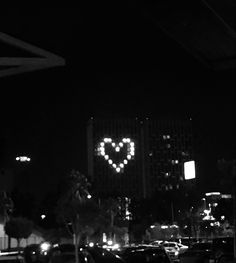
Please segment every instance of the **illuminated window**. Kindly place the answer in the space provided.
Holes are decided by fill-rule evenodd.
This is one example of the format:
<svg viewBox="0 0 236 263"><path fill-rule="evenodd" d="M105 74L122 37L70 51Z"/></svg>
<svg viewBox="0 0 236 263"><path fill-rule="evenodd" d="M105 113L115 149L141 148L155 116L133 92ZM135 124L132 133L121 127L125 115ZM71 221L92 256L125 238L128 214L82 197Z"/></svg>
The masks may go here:
<svg viewBox="0 0 236 263"><path fill-rule="evenodd" d="M120 147L116 147L115 150L117 152L121 151L120 150Z"/></svg>

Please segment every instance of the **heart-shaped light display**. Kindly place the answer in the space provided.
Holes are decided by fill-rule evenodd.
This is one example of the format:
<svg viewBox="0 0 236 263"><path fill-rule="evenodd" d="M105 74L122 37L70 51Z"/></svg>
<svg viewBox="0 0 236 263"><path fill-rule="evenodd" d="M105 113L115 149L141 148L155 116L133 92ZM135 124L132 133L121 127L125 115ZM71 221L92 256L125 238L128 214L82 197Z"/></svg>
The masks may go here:
<svg viewBox="0 0 236 263"><path fill-rule="evenodd" d="M135 145L133 141L129 138L122 138L122 140L120 142L116 143L110 138L104 138L98 145L98 155L103 156L104 158L113 169L118 173L123 172L125 165L127 165L129 161L133 159L135 154ZM126 145L127 147L127 152L126 152L124 157L120 162L116 163L112 160L106 151L106 145L110 145L114 150L115 152L119 153L124 146Z"/></svg>

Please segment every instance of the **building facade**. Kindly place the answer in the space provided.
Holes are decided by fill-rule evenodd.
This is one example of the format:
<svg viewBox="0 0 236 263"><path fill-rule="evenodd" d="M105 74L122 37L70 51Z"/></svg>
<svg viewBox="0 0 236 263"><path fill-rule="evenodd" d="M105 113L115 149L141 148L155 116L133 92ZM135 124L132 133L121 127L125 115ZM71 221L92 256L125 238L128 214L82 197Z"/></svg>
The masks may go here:
<svg viewBox="0 0 236 263"><path fill-rule="evenodd" d="M132 198L146 198L150 197L159 191L170 191L183 189L185 183L183 167L185 161L193 160L193 142L191 121L150 120L128 119L93 119L91 118L88 123L87 132L88 158L88 174L92 181L94 189L97 195L104 196L120 196Z"/></svg>

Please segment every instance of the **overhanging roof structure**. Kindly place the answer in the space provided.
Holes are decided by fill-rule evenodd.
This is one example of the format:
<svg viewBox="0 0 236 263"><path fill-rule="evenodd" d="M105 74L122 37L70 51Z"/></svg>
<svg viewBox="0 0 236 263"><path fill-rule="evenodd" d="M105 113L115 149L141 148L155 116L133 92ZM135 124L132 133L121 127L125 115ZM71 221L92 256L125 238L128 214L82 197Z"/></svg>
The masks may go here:
<svg viewBox="0 0 236 263"><path fill-rule="evenodd" d="M146 1L140 8L145 9L146 15L151 18L153 22L165 32L170 37L177 42L199 61L209 68L216 70L229 69L236 68L236 44L235 17L236 5L230 0L221 1L217 0L213 1L207 1L203 0L195 1L189 1L181 0L177 1L167 0L162 1Z"/></svg>
<svg viewBox="0 0 236 263"><path fill-rule="evenodd" d="M6 76L29 72L54 67L61 66L65 66L65 60L61 57L43 49L35 46L13 37L0 31L0 42L10 45L27 52L31 53L32 55L28 57L18 56L12 56L14 57L8 56L0 57L0 77L4 77Z"/></svg>

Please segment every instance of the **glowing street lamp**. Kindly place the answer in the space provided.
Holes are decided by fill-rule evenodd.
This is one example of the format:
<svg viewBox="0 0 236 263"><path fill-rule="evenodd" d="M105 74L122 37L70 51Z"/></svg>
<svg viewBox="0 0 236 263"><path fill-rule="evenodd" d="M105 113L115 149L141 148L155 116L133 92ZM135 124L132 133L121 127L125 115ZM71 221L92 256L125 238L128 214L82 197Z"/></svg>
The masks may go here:
<svg viewBox="0 0 236 263"><path fill-rule="evenodd" d="M17 158L16 156L16 161L23 162L30 162L31 160L31 158L26 156L18 156Z"/></svg>

